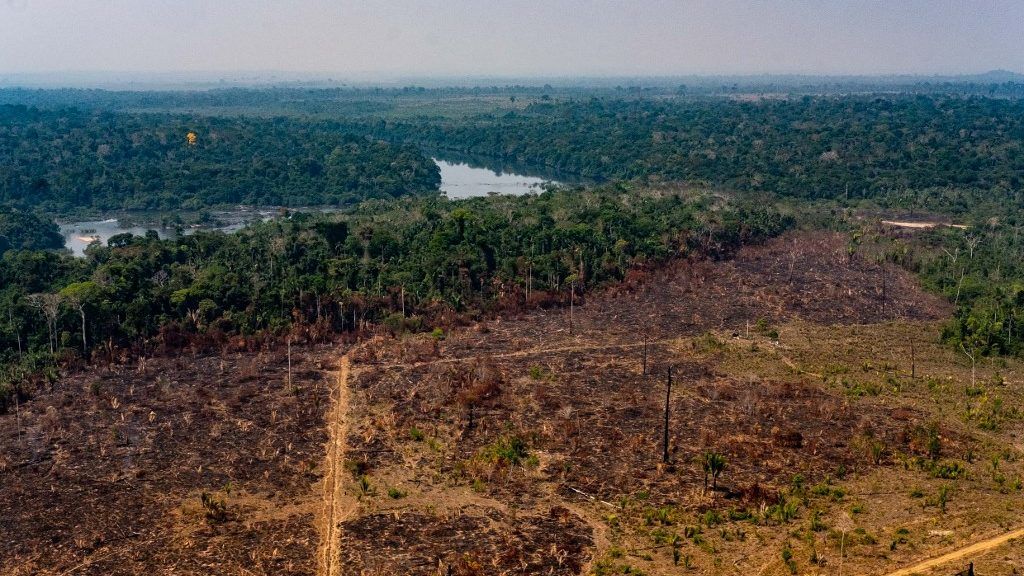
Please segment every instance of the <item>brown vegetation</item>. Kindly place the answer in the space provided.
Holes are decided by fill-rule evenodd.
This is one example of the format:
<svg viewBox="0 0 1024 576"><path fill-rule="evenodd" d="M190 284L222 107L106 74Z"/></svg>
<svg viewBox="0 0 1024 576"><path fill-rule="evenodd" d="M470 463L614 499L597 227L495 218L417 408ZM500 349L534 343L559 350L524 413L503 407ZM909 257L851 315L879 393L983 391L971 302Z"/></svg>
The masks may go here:
<svg viewBox="0 0 1024 576"><path fill-rule="evenodd" d="M1021 454L1013 438L1021 432L1019 366L1014 362L983 362L972 388L969 364L937 340L939 324L950 308L895 268L881 268L865 255L850 258L842 236L804 233L743 250L730 262L685 262L593 297L574 310L574 334L569 335L567 310L540 310L451 332L369 340L351 351L340 491L359 508L340 520L334 547L342 574L609 574L638 569L648 574L833 572L841 561L863 573L883 573L1014 525L1020 514ZM15 520L0 527L0 539L18 544L0 567L15 574L58 573L81 563L80 573L130 574L164 568L183 573L299 574L313 571L328 384L312 358L337 354L296 346L295 389L285 390L284 351L152 361L143 375L134 371L94 372L67 380L23 409L20 437L12 414L0 417L5 453L0 513ZM668 464L661 461L666 367L673 366ZM724 470L706 487L703 461L709 453L723 457ZM997 574L1020 558L1018 547L1008 561L980 556L978 566ZM915 377L910 377L910 344L916 348Z"/></svg>
<svg viewBox="0 0 1024 576"><path fill-rule="evenodd" d="M250 574L309 574L317 541L312 519L317 511L309 489L317 480L324 436L322 424L330 385L317 360L326 350L303 348L293 356L293 386L288 388L284 349L263 349L253 353L151 360L138 366L89 371L65 379L21 408L18 420L13 413L0 418L0 541L5 542L0 557L0 574L60 574L150 574L165 570L183 574L230 574L244 568Z"/></svg>

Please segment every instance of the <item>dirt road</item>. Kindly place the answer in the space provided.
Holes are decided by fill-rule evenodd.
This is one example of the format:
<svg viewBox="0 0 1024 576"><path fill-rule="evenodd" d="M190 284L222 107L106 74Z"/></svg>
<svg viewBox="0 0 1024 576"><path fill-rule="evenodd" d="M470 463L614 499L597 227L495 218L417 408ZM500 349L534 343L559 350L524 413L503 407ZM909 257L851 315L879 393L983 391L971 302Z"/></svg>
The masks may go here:
<svg viewBox="0 0 1024 576"><path fill-rule="evenodd" d="M933 228L937 226L946 226L961 229L967 229L966 225L937 222L922 222L900 221L882 220L881 223L897 227L919 229L924 229Z"/></svg>
<svg viewBox="0 0 1024 576"><path fill-rule="evenodd" d="M350 353L346 353L341 359L336 388L334 392L332 406L328 419L328 440L324 466L325 472L323 484L323 509L320 520L320 545L318 550L317 569L318 576L337 576L341 573L340 562L340 524L351 516L357 510L357 502L344 492L343 469L349 400L348 382L350 370Z"/></svg>
<svg viewBox="0 0 1024 576"><path fill-rule="evenodd" d="M1024 529L1018 529L1007 533L984 540L912 566L889 573L885 576L910 576L914 574L924 574L935 568L960 560L964 560L969 557L976 556L1004 544L1013 539L1024 537Z"/></svg>

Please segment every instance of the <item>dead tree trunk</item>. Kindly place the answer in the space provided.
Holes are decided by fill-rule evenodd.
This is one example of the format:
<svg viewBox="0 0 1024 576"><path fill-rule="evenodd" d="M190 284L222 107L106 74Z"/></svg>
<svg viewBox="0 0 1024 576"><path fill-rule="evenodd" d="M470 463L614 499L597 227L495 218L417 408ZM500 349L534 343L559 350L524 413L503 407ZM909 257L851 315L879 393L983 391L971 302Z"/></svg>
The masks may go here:
<svg viewBox="0 0 1024 576"><path fill-rule="evenodd" d="M960 346L963 351L968 357L971 361L971 385L972 389L976 387L976 356L973 345L972 347L970 353L961 341Z"/></svg>
<svg viewBox="0 0 1024 576"><path fill-rule="evenodd" d="M86 317L83 303L78 305L78 310L80 314L81 322L82 335L83 355L88 362L88 351L86 335Z"/></svg>
<svg viewBox="0 0 1024 576"><path fill-rule="evenodd" d="M645 332L643 342L642 365L642 375L645 376L647 375L647 369L648 347L648 337Z"/></svg>
<svg viewBox="0 0 1024 576"><path fill-rule="evenodd" d="M669 423L670 401L672 382L672 367L669 365L667 372L667 381L664 416L663 441L663 463L669 463Z"/></svg>
<svg viewBox="0 0 1024 576"><path fill-rule="evenodd" d="M880 265L882 278L882 312L883 318L886 310L887 290L887 277L885 268L884 263Z"/></svg>
<svg viewBox="0 0 1024 576"><path fill-rule="evenodd" d="M912 379L916 378L916 366L915 351L915 347L913 338L911 338L910 346L911 358L911 377Z"/></svg>
<svg viewBox="0 0 1024 576"><path fill-rule="evenodd" d="M569 334L573 335L574 332L573 327L574 301L574 285L575 281L574 280L570 282L570 304L569 327Z"/></svg>

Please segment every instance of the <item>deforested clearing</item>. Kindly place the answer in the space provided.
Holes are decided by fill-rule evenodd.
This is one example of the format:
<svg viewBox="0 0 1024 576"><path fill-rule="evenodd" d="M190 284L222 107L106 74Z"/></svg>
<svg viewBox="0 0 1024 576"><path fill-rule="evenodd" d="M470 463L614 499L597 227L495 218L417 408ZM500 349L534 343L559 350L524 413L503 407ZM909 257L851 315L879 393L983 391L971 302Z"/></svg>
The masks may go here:
<svg viewBox="0 0 1024 576"><path fill-rule="evenodd" d="M792 549L799 565L835 566L842 546L847 561L872 572L943 551L1015 524L1019 470L1015 455L1019 421L1012 407L1020 398L1020 369L1016 361L986 362L976 369L977 390L969 388L971 366L937 338L949 304L922 291L904 271L891 269L883 301L877 264L846 256L839 237L823 233L792 233L762 246L743 248L732 260L687 262L592 296L569 312L564 309L530 312L433 335L383 336L351 346L344 456L336 472L342 498L355 504L333 531L322 531L325 449L338 361L347 345L295 345L289 387L286 352L279 344L245 354L235 350L150 360L142 365L91 369L54 385L15 414L3 416L4 542L17 542L4 557L5 574L141 573L159 569L229 573L235 567L266 574L312 573L324 533L332 535L339 574L432 574L451 566L454 573L609 573L629 567L660 575L688 565L699 573L788 572L780 550ZM673 366L667 463L662 454L667 367ZM706 482L705 455L724 458L724 467ZM1005 551L978 560L978 565L1006 566ZM914 343L914 378L908 359Z"/></svg>

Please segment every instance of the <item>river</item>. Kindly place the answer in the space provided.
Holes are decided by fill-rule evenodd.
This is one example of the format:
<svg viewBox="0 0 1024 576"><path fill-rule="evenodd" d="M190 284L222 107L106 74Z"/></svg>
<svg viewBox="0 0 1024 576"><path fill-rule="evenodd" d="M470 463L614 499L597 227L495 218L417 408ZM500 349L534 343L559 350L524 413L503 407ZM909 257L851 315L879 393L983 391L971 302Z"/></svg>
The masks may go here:
<svg viewBox="0 0 1024 576"><path fill-rule="evenodd" d="M519 174L520 167L501 166L472 158L445 154L445 159L438 157L433 158L440 168L441 180L440 190L450 199L461 199L488 195L492 193L518 195L540 190L545 183L558 183L552 179L533 171L536 175ZM97 240L104 244L115 235L129 233L140 236L152 229L162 238L174 238L201 230L218 230L228 232L240 229L253 220L265 220L273 216L275 209L240 209L235 211L212 212L219 224L208 226L180 228L126 224L115 218L87 220L58 223L67 247L77 256L83 256L85 248L92 242Z"/></svg>

